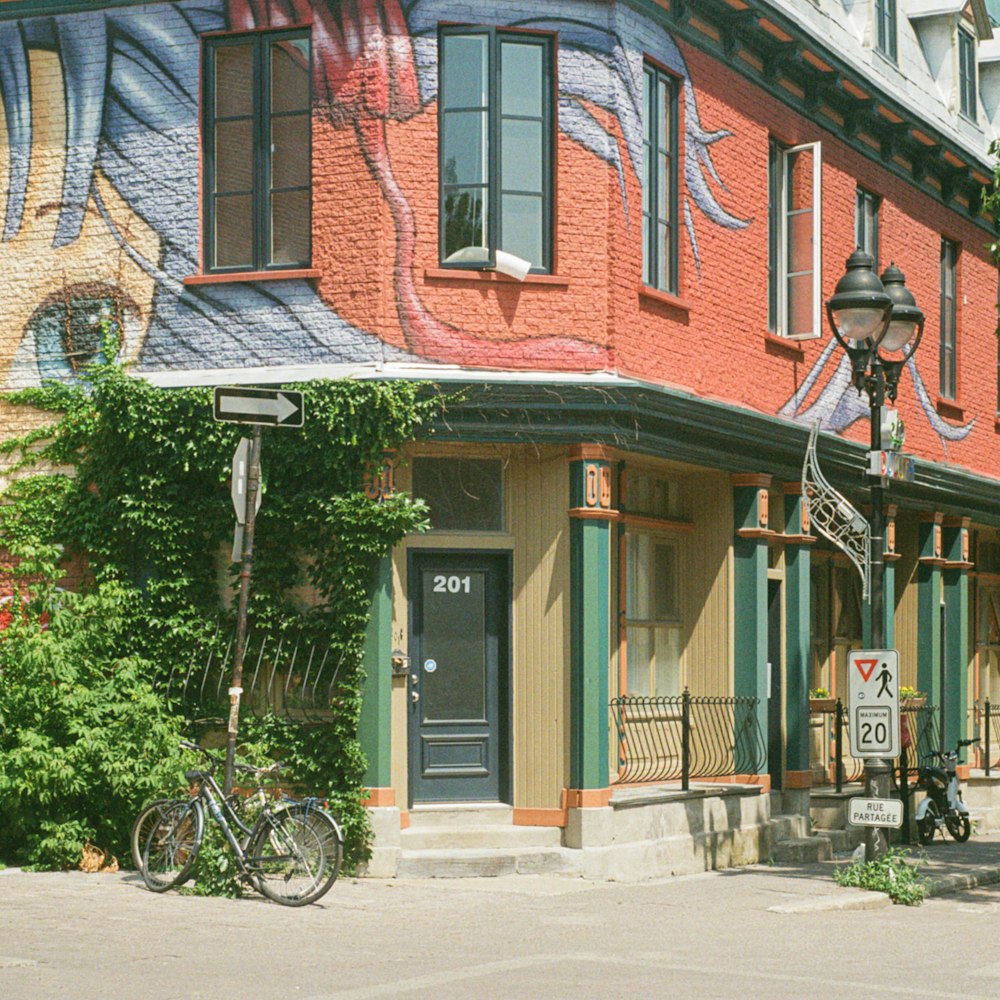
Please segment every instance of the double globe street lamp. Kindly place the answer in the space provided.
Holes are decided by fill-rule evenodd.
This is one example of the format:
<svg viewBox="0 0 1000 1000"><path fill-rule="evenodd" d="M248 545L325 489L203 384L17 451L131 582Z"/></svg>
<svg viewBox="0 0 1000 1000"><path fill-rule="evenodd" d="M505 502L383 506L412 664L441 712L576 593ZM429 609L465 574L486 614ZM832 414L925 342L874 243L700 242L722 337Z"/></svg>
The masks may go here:
<svg viewBox="0 0 1000 1000"><path fill-rule="evenodd" d="M847 260L845 273L837 283L834 294L826 303L827 316L835 337L850 359L852 368L852 383L859 393L865 391L870 405L870 452L865 474L871 494L870 532L871 536L871 581L870 608L872 649L883 649L885 644L884 538L885 532L885 484L878 459L883 448L882 413L886 398L894 403L903 368L916 352L923 334L924 316L905 284L905 275L892 263L880 277L875 274L873 257L858 248ZM865 788L867 797L888 798L889 763L883 759L869 757L865 762ZM865 836L866 860L875 860L886 852L887 842L883 828L867 827Z"/></svg>

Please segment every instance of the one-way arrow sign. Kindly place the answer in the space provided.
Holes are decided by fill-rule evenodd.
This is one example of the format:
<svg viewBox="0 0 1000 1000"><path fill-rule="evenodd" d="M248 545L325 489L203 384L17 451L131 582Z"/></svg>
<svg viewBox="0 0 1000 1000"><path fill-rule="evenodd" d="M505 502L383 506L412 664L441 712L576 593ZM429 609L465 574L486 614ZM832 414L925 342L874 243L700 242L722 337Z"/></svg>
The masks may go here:
<svg viewBox="0 0 1000 1000"><path fill-rule="evenodd" d="M303 427L304 413L302 393L298 391L219 386L215 388L214 403L214 418L218 421L293 427Z"/></svg>

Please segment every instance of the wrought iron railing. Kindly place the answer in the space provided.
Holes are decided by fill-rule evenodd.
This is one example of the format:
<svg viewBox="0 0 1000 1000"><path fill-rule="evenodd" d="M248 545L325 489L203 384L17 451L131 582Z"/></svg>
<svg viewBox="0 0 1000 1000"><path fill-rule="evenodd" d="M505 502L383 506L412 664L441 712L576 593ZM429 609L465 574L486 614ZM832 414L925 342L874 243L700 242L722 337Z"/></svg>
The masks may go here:
<svg viewBox="0 0 1000 1000"><path fill-rule="evenodd" d="M329 721L333 702L340 694L339 682L346 658L344 652L335 650L330 644L307 638L303 632L290 630L276 637L250 628L247 635L242 680L244 710L256 715L273 714L306 722ZM173 669L162 683L166 695L181 704L192 716L207 720L224 718L228 710L228 692L233 670L234 640L233 633L220 624L212 635L196 645L187 664Z"/></svg>
<svg viewBox="0 0 1000 1000"><path fill-rule="evenodd" d="M940 710L934 706L908 704L904 702L901 707L902 752L896 766L898 771L905 764L908 778L915 778L922 760L930 750L940 749ZM835 707L816 714L828 714L831 718L831 731L833 745L830 761L834 784L838 792L842 790L842 784L859 782L864 776L864 760L850 756L849 714L841 699L837 699Z"/></svg>
<svg viewBox="0 0 1000 1000"><path fill-rule="evenodd" d="M980 752L985 774L990 777L993 768L1000 768L1000 705L994 705L988 697L982 704L976 703L976 712L978 719L978 731L981 741Z"/></svg>
<svg viewBox="0 0 1000 1000"><path fill-rule="evenodd" d="M758 719L758 699L749 697L692 696L686 689L680 696L654 697L622 696L611 700L610 707L614 731L617 737L619 780L623 782L681 781L682 788L687 790L691 779L757 774L764 770L767 760L767 747Z"/></svg>

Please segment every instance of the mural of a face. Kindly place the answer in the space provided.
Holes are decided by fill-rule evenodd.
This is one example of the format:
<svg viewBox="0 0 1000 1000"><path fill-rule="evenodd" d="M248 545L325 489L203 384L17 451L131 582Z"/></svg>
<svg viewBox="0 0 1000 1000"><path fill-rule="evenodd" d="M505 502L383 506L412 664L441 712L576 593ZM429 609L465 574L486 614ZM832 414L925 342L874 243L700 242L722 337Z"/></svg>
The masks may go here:
<svg viewBox="0 0 1000 1000"><path fill-rule="evenodd" d="M64 178L67 166L65 85L58 53L34 48L29 53L32 141L18 226L8 225L9 237L0 242L0 301L4 302L0 330L0 387L11 388L38 383L40 379L72 376L99 355L100 319L106 315L119 330L121 360L135 361L149 320L155 284L123 251L113 232L128 233L128 240L150 259L159 259L160 239L129 207L100 169L93 176L94 194L88 195L78 237L59 245L57 236L64 205ZM16 160L9 148L6 105L0 101L0 192L11 189L11 166Z"/></svg>

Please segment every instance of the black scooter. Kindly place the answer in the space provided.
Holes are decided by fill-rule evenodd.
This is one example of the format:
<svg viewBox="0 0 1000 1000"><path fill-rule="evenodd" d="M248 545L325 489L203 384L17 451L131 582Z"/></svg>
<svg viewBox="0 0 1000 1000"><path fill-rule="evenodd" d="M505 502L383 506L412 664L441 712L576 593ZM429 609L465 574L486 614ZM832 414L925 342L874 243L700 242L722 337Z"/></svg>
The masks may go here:
<svg viewBox="0 0 1000 1000"><path fill-rule="evenodd" d="M957 769L959 750L979 742L978 738L958 740L955 751L932 751L925 756L940 759L941 767L930 764L919 767L917 788L926 791L926 798L919 804L916 814L916 822L920 843L926 845L932 841L936 830L945 826L955 841L963 843L971 836L971 822L968 808L962 800L958 785Z"/></svg>

